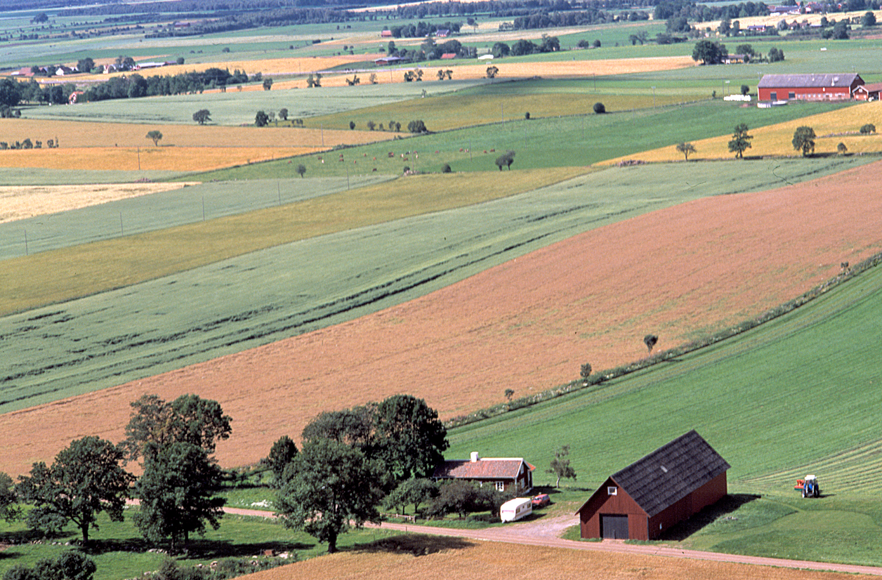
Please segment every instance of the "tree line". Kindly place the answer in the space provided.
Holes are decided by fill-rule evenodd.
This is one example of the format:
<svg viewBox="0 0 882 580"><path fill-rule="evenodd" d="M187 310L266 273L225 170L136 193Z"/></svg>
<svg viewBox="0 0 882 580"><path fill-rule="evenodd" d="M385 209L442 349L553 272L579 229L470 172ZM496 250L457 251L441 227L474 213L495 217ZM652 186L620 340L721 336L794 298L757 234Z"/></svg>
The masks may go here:
<svg viewBox="0 0 882 580"><path fill-rule="evenodd" d="M140 535L150 544L167 549L171 555L186 549L192 536L218 527L226 500L217 494L228 475L222 470L214 456L218 442L230 438L232 418L226 415L218 402L186 394L170 402L151 394L134 401L123 441L117 444L91 435L76 440L58 453L50 466L40 460L15 484L10 476L0 473L0 516L9 520L24 518L30 529L52 536L71 524L77 527L83 547L91 545L91 531L98 528L98 515L103 512L112 521L123 521L127 499L136 498L140 505L131 518ZM421 399L399 394L379 402L318 415L302 430L302 450L286 435L274 443L262 464L272 475L276 512L286 526L307 532L336 551L338 537L349 529L382 520L380 508L404 510L410 504L428 518L453 513L462 515L477 510L496 510L509 497L493 489L460 482L438 484L428 479L448 448L447 433L436 412ZM34 571L18 565L7 580L35 580ZM125 468L130 461L139 463L141 475L137 478ZM26 513L20 503L32 505Z"/></svg>

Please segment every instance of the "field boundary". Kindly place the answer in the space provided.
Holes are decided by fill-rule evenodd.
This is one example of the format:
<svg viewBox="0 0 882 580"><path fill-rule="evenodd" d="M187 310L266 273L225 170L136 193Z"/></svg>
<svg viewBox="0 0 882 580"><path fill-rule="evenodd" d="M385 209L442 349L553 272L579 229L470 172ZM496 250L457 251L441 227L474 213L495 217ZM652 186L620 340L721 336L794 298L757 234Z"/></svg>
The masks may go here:
<svg viewBox="0 0 882 580"><path fill-rule="evenodd" d="M501 416L509 412L524 409L560 397L596 386L608 381L629 375L686 354L690 354L737 336L789 313L811 302L828 291L852 279L882 263L882 251L852 267L843 268L843 272L793 299L750 319L682 345L628 364L600 371L592 376L575 380L557 387L491 407L479 410L464 416L453 417L444 422L447 430L477 423L484 420Z"/></svg>

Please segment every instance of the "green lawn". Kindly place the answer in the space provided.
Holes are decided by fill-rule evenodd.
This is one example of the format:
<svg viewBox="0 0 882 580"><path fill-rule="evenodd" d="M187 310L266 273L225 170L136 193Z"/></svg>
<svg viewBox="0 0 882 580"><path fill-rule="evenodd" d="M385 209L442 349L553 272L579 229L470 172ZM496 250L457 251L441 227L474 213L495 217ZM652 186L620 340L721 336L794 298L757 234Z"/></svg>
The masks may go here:
<svg viewBox="0 0 882 580"><path fill-rule="evenodd" d="M485 456L522 456L536 466L535 481L544 484L554 448L568 443L579 483L593 489L609 475L694 427L733 466L729 473L730 493L762 496L698 531L692 531L682 540L685 546L738 553L880 565L877 539L882 528L882 504L876 492L882 482L882 441L877 426L882 403L877 395L882 371L874 361L876 338L882 338L877 320L882 312L882 270L878 266L791 313L737 337L584 392L452 431L448 457L463 457L475 449ZM824 498L803 501L792 488L796 479L810 473L818 474Z"/></svg>
<svg viewBox="0 0 882 580"><path fill-rule="evenodd" d="M215 561L226 559L241 559L250 570L254 557L264 565L280 565L321 555L327 552L327 545L318 543L312 536L286 529L278 521L262 518L225 515L218 530L208 529L203 537L193 536L189 553L176 558L180 566L208 565ZM98 519L99 528L89 535L95 544L86 552L96 561L97 569L94 580L118 580L142 577L144 573L157 570L165 557L163 553L147 551L151 547L142 540L129 515L120 523L112 522L102 513ZM8 524L0 520L0 541L13 542L0 555L0 575L17 564L32 567L39 558L52 558L65 551L72 549L68 543L77 540L80 536L70 531L51 539L32 544L24 523ZM338 546L342 551L357 550L398 534L394 532L374 530L357 530L340 536ZM274 550L276 554L289 553L288 559L262 556L265 550Z"/></svg>

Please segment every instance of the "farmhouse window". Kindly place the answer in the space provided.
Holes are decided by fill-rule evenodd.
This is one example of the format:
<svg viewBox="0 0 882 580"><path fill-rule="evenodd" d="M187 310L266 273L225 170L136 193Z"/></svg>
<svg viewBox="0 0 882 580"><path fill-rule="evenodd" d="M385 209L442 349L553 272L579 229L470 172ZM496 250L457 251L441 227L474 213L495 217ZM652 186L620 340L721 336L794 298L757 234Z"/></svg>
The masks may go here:
<svg viewBox="0 0 882 580"><path fill-rule="evenodd" d="M506 491L505 490L505 483L501 481L499 481L495 483L496 490L502 492Z"/></svg>
<svg viewBox="0 0 882 580"><path fill-rule="evenodd" d="M795 92L792 92L792 91L788 93L788 99L790 99L792 100L796 98L796 96Z"/></svg>
<svg viewBox="0 0 882 580"><path fill-rule="evenodd" d="M617 487L613 486L608 486L607 491L609 496L616 496L617 494Z"/></svg>
<svg viewBox="0 0 882 580"><path fill-rule="evenodd" d="M774 101L777 100L777 92L771 92L770 95L770 99Z"/></svg>

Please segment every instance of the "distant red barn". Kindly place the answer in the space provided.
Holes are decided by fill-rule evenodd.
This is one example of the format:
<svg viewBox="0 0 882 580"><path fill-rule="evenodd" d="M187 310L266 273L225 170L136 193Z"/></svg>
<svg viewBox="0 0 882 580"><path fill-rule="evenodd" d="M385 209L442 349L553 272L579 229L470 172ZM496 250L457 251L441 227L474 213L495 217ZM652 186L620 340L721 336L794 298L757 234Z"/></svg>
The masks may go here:
<svg viewBox="0 0 882 580"><path fill-rule="evenodd" d="M692 430L609 477L576 513L580 516L581 538L651 540L679 522L687 519L705 507L713 504L727 495L726 473L730 466L696 431Z"/></svg>
<svg viewBox="0 0 882 580"><path fill-rule="evenodd" d="M838 100L854 98L856 89L865 84L859 74L850 73L840 74L802 74L784 75L778 74L764 75L758 85L758 100L763 101L808 100Z"/></svg>
<svg viewBox="0 0 882 580"><path fill-rule="evenodd" d="M861 100L880 100L880 92L882 92L882 83L872 83L859 86L854 93L854 98Z"/></svg>

